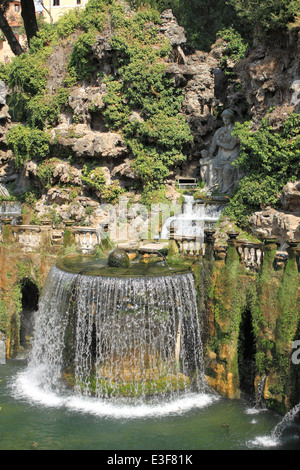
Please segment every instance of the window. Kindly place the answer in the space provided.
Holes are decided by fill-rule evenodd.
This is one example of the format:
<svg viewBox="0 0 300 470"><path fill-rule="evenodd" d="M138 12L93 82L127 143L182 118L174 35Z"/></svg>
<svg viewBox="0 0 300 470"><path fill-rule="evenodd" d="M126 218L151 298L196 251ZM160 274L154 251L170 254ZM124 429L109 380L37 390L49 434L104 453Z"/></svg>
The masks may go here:
<svg viewBox="0 0 300 470"><path fill-rule="evenodd" d="M14 10L15 12L19 12L20 10L20 5L16 4L14 4Z"/></svg>
<svg viewBox="0 0 300 470"><path fill-rule="evenodd" d="M81 0L76 0L77 5L80 5L81 4Z"/></svg>
<svg viewBox="0 0 300 470"><path fill-rule="evenodd" d="M53 6L59 6L60 4L60 0L53 0Z"/></svg>

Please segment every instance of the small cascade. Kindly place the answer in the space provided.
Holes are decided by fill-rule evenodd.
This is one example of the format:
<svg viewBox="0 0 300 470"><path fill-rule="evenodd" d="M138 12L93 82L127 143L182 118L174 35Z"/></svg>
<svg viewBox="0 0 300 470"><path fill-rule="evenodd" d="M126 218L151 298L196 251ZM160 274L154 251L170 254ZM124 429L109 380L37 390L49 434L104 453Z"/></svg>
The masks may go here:
<svg viewBox="0 0 300 470"><path fill-rule="evenodd" d="M282 434L287 425L292 423L297 415L300 411L300 403L299 403L288 412L283 418L275 427L272 432L272 438L279 438Z"/></svg>
<svg viewBox="0 0 300 470"><path fill-rule="evenodd" d="M158 398L175 398L188 391L203 392L205 388L201 341L198 317L196 295L192 273L178 274L166 276L129 278L86 275L68 273L54 266L48 275L35 325L35 338L30 358L29 369L38 371L42 387L51 390L72 386L79 395L122 401L130 399L144 402Z"/></svg>
<svg viewBox="0 0 300 470"><path fill-rule="evenodd" d="M21 215L22 210L21 207L21 203L14 201L2 201L0 204L0 225L1 223L1 219L5 218L9 218L12 219L12 223L14 224L17 222L17 218Z"/></svg>
<svg viewBox="0 0 300 470"><path fill-rule="evenodd" d="M262 408L264 404L263 396L265 385L266 379L266 375L264 375L260 380L257 386L256 397L256 403L255 408Z"/></svg>
<svg viewBox="0 0 300 470"><path fill-rule="evenodd" d="M182 209L182 213L168 218L163 225L161 233L161 239L168 239L173 228L175 237L186 237L197 238L202 244L204 239L204 230L207 228L212 228L218 220L224 207L224 204L218 203L200 203L196 201L193 196L185 194Z"/></svg>

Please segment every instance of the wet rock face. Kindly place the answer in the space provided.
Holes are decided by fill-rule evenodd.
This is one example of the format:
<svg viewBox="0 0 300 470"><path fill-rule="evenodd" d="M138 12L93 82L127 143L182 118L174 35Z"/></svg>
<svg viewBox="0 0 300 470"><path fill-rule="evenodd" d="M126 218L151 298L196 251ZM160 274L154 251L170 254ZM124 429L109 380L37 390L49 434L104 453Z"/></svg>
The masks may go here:
<svg viewBox="0 0 300 470"><path fill-rule="evenodd" d="M108 260L108 266L111 267L118 267L125 268L129 267L130 262L129 257L127 253L124 249L115 249L109 253Z"/></svg>

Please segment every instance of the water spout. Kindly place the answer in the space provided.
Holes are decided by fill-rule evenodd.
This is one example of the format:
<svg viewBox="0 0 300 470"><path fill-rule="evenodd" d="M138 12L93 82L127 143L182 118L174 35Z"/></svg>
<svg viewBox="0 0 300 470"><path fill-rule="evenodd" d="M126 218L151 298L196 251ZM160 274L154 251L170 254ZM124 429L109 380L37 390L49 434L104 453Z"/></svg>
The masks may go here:
<svg viewBox="0 0 300 470"><path fill-rule="evenodd" d="M283 418L275 427L272 432L272 437L275 438L279 438L282 434L284 430L288 425L292 423L300 411L300 403L299 403L288 412Z"/></svg>

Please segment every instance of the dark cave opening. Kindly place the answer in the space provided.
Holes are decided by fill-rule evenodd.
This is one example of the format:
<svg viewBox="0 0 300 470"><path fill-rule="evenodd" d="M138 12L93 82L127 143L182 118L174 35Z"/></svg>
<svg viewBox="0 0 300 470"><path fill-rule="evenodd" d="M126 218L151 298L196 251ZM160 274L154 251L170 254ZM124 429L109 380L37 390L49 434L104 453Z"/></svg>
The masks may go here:
<svg viewBox="0 0 300 470"><path fill-rule="evenodd" d="M254 334L253 333L251 313L247 308L243 313L240 325L239 337L238 356L239 379L240 381L240 390L248 394L253 394L255 391L254 381L255 377L255 355L256 351Z"/></svg>
<svg viewBox="0 0 300 470"><path fill-rule="evenodd" d="M28 341L29 337L33 334L34 326L34 321L35 313L38 309L39 295L39 290L37 286L28 278L24 278L21 282L22 306L22 310L20 314L20 345L26 349L28 345Z"/></svg>

